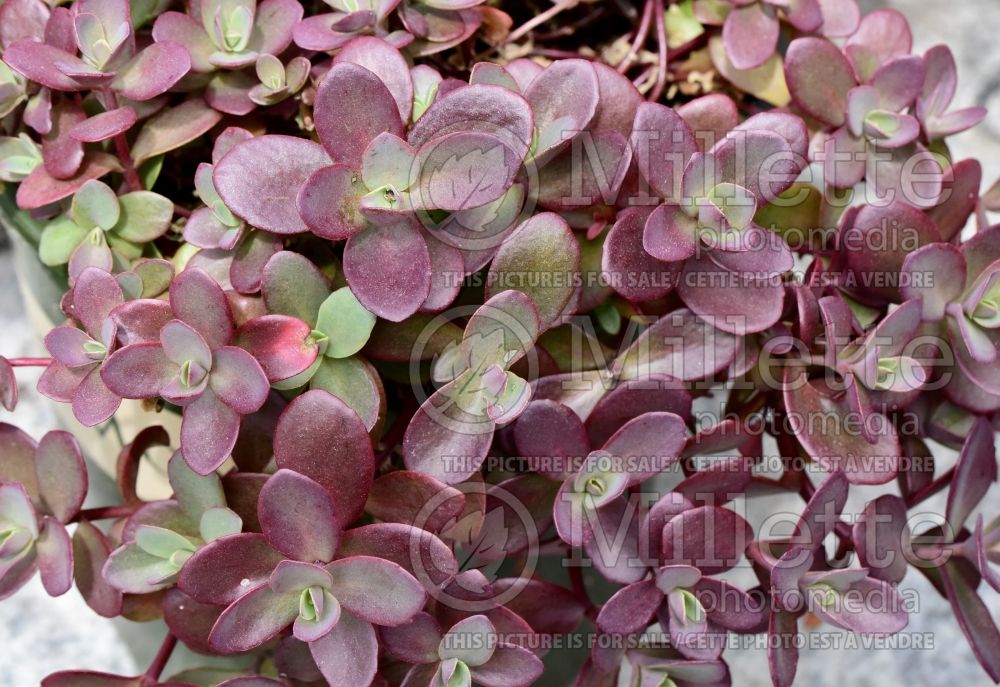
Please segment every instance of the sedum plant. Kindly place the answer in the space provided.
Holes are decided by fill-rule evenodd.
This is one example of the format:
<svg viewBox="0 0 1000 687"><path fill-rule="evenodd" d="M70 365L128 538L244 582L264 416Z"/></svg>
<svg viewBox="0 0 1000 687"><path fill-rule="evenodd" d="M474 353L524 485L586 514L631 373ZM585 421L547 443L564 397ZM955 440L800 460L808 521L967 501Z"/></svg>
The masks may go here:
<svg viewBox="0 0 1000 687"><path fill-rule="evenodd" d="M103 617L162 622L163 646L140 677L65 670L46 677L42 687L367 687L486 687L740 684L725 662L737 637L761 637L772 684L793 685L803 632L849 632L891 640L909 624L906 577L923 576L951 605L957 623L989 679L1000 682L1000 633L989 609L1000 589L1000 516L989 490L998 477L994 430L999 403L1000 186L984 189L980 162L954 159L948 139L980 123L986 111L955 105L957 69L946 45L915 55L906 18L888 9L862 15L853 0L716 0L520 3L473 0L214 0L166 2L4 0L0 6L0 175L4 223L27 240L63 291L41 358L0 358L0 403L11 412L26 389L23 368L42 368L36 391L68 408L80 426L106 431L127 415L140 421L116 460L117 501L95 502L82 450L70 433L55 429L36 441L9 423L0 424L0 599L12 595L37 573L52 596L76 590ZM166 446L167 499L140 496L137 475Z"/></svg>

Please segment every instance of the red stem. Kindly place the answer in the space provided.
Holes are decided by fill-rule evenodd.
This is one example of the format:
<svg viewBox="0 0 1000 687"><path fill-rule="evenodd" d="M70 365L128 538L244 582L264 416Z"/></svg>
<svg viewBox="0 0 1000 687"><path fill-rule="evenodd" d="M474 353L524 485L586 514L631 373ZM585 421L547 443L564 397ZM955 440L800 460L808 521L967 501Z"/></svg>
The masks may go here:
<svg viewBox="0 0 1000 687"><path fill-rule="evenodd" d="M114 137L114 141L117 154L123 164L125 179L130 191L139 191L143 190L143 185L133 161L127 139L124 133L120 133Z"/></svg>
<svg viewBox="0 0 1000 687"><path fill-rule="evenodd" d="M52 358L35 358L28 357L22 358L8 359L8 363L13 367L47 367L52 362Z"/></svg>
<svg viewBox="0 0 1000 687"><path fill-rule="evenodd" d="M955 468L953 467L927 485L923 488L914 493L906 500L908 508L912 508L950 485L955 473Z"/></svg>
<svg viewBox="0 0 1000 687"><path fill-rule="evenodd" d="M656 17L658 52L658 67L657 78L653 89L650 94L649 101L654 102L658 101L664 92L667 78L669 59L664 0L655 0L654 4Z"/></svg>
<svg viewBox="0 0 1000 687"><path fill-rule="evenodd" d="M648 35L652 20L653 12L653 0L646 0L639 27L634 38L629 51L617 67L618 72L624 74L631 65L637 54L640 48L645 41Z"/></svg>
<svg viewBox="0 0 1000 687"><path fill-rule="evenodd" d="M157 683L177 643L177 638L172 634L168 632L161 646L144 676L144 683L153 684Z"/></svg>
<svg viewBox="0 0 1000 687"><path fill-rule="evenodd" d="M82 520L92 521L128 517L134 513L135 509L130 506L106 506L81 510L72 520L72 522L78 522Z"/></svg>

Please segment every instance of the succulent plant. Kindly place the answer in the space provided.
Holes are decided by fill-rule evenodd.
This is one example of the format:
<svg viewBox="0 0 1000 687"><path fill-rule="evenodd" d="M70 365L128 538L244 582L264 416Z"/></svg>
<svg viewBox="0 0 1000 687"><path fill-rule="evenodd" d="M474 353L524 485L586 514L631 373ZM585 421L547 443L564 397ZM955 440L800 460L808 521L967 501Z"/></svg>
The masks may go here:
<svg viewBox="0 0 1000 687"><path fill-rule="evenodd" d="M996 329L1000 329L1000 181L983 193L980 162L954 159L949 138L981 122L984 109L955 105L957 67L946 45L915 56L907 20L891 9L861 15L854 0L644 0L643 4L575 2L205 0L172 6L167 2L5 0L0 6L0 208L65 290L44 343L50 357L0 357L0 406L14 411L28 368L42 368L36 391L69 407L79 423L110 432L127 408L143 421L115 461L119 500L83 510L88 471L75 439L56 429L37 442L10 424L0 424L0 597L10 596L38 570L50 595L76 588L97 615L163 621L168 633L141 677L68 670L48 676L42 687L508 686L727 685L741 680L725 664L732 633L766 638L772 683L786 687L795 681L798 633L816 618L835 631L890 635L906 628L905 576L922 573L944 598L989 677L1000 681L1000 637L986 596L1000 591L1000 519L987 492L998 477L993 426L1000 406ZM784 529L741 507L775 494L790 504ZM149 464L162 463L172 496L149 499L136 483ZM197 653L204 670L166 670L179 643ZM936 526L911 518L938 493L946 503ZM586 658L562 649L586 634ZM180 417L176 437L159 425L162 417Z"/></svg>

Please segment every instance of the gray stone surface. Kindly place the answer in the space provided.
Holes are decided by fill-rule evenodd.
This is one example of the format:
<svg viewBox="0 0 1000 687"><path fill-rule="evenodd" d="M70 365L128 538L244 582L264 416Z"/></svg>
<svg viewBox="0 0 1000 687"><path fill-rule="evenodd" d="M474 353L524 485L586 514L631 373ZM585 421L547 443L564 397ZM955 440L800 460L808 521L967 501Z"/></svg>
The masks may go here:
<svg viewBox="0 0 1000 687"><path fill-rule="evenodd" d="M930 643L921 650L844 648L847 636L822 627L811 633L827 642L839 642L839 648L808 648L802 653L797 684L808 686L851 686L937 685L943 680L966 687L984 686L991 684L974 659L948 607L924 579L911 571L904 586L915 591L918 604L906 633ZM139 672L114 624L91 613L74 590L59 599L48 599L37 580L0 604L0 687L34 687L45 674L68 668L100 670L124 674ZM996 34L1000 26L1000 3L995 0L968 0L958 3L921 0L895 0L865 4L895 6L905 12L912 23L918 52L938 43L948 43L956 55L960 77L956 107L983 103L1000 114L1000 55ZM8 357L45 354L42 345L27 321L13 275L10 252L0 252L0 351ZM954 138L952 146L957 158L976 157L983 163L986 186L1000 176L1000 115L992 113L982 127ZM22 398L16 413L2 416L36 436L59 425L50 404L33 392L36 374L20 374ZM753 648L727 652L737 685L754 687L770 685L763 649ZM1000 617L1000 596L987 594L994 617ZM1000 503L1000 491L995 487L987 498L993 504ZM943 500L930 506L940 512Z"/></svg>

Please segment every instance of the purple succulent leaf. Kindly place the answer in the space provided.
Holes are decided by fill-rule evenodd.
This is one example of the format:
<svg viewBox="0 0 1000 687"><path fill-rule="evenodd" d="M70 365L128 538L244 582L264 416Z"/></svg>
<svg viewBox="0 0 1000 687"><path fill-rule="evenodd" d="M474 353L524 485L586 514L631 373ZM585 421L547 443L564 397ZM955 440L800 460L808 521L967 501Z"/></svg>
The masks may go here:
<svg viewBox="0 0 1000 687"><path fill-rule="evenodd" d="M400 52L388 43L377 38L364 36L352 40L340 50L334 60L334 65L347 63L361 66L377 76L385 85L396 101L400 122L408 122L411 116L414 91L408 63Z"/></svg>
<svg viewBox="0 0 1000 687"><path fill-rule="evenodd" d="M499 86L516 93L521 93L520 88L512 75L501 65L487 62L480 62L473 65L470 74L469 81L470 85L490 85Z"/></svg>
<svg viewBox="0 0 1000 687"><path fill-rule="evenodd" d="M59 596L67 592L72 587L74 563L72 541L65 527L54 518L46 517L42 519L42 527L38 538L35 543L37 555L37 563L43 585L49 596Z"/></svg>
<svg viewBox="0 0 1000 687"><path fill-rule="evenodd" d="M901 272L906 280L901 287L901 293L906 300L919 299L922 304L922 316L925 321L941 321L945 316L947 306L960 296L966 281L966 268L965 261L958 249L948 244L940 243L931 243L909 254L904 261ZM952 275L950 279L935 279L929 284L925 283L921 275Z"/></svg>
<svg viewBox="0 0 1000 687"><path fill-rule="evenodd" d="M203 374L212 368L212 350L199 332L188 324L180 320L172 320L163 327L160 333L160 343L166 357L178 367L189 361L198 365L201 369Z"/></svg>
<svg viewBox="0 0 1000 687"><path fill-rule="evenodd" d="M360 174L348 165L335 164L319 168L305 180L298 192L296 202L301 219L310 230L318 236L331 240L343 240L362 232L368 224L365 215L361 211L361 206L366 190Z"/></svg>
<svg viewBox="0 0 1000 687"><path fill-rule="evenodd" d="M301 614L296 619L293 624L293 636L303 642L311 642L320 639L330 632L339 620L342 612L338 600L325 589L314 587L303 593L309 595L316 617L312 619L308 619Z"/></svg>
<svg viewBox="0 0 1000 687"><path fill-rule="evenodd" d="M988 608L977 594L975 589L954 564L946 564L940 568L943 586L961 628L973 650L974 654L989 676L995 681L1000 680L1000 631L992 619Z"/></svg>
<svg viewBox="0 0 1000 687"><path fill-rule="evenodd" d="M326 489L332 499L338 523L344 528L362 513L372 484L375 471L375 459L366 427L357 414L338 398L323 390L311 390L296 398L283 412L274 434L274 454L278 467L296 471L316 481Z"/></svg>
<svg viewBox="0 0 1000 687"><path fill-rule="evenodd" d="M648 412L660 412L671 413L685 418L690 416L691 406L691 398L680 382L664 375L653 374L640 379L620 383L596 403L586 419L586 430L591 446L601 446L627 422Z"/></svg>
<svg viewBox="0 0 1000 687"><path fill-rule="evenodd" d="M631 485L638 484L656 474L667 471L679 458L686 439L686 430L684 422L678 415L666 412L650 412L636 417L628 422L606 441L602 448L616 457L622 458L631 464L646 468L630 470L629 481Z"/></svg>
<svg viewBox="0 0 1000 687"><path fill-rule="evenodd" d="M313 587L319 587L329 592L332 584L332 579L330 575L321 565L291 560L283 560L278 564L268 580L268 584L273 591L280 594L290 591L301 592Z"/></svg>
<svg viewBox="0 0 1000 687"><path fill-rule="evenodd" d="M78 513L87 494L88 482L86 466L78 443L72 435L63 431L50 431L39 441L35 456L35 468L38 479L40 501L43 509L61 523L66 523ZM58 474L59 480L49 479Z"/></svg>
<svg viewBox="0 0 1000 687"><path fill-rule="evenodd" d="M253 30L247 44L247 49L256 53L275 55L280 55L291 43L294 26L302 19L303 13L302 5L296 0L263 0L256 9Z"/></svg>
<svg viewBox="0 0 1000 687"><path fill-rule="evenodd" d="M946 510L946 516L953 536L960 530L974 509L982 499L991 485L997 478L997 462L995 458L993 433L988 423L978 419L973 425L962 448L950 488Z"/></svg>
<svg viewBox="0 0 1000 687"><path fill-rule="evenodd" d="M710 506L704 506L687 511L668 521L662 531L662 549L664 562L668 565L692 565L699 568L705 575L718 574L736 565L753 536L752 528L740 516L728 509Z"/></svg>
<svg viewBox="0 0 1000 687"><path fill-rule="evenodd" d="M329 684L362 685L370 684L377 671L378 657L378 639L373 625L344 612L335 627L322 638L310 643L309 647L316 664Z"/></svg>
<svg viewBox="0 0 1000 687"><path fill-rule="evenodd" d="M29 39L21 39L8 46L4 52L4 60L10 67L30 80L57 91L75 92L101 86L111 80L113 74L103 74L79 58L57 47Z"/></svg>
<svg viewBox="0 0 1000 687"><path fill-rule="evenodd" d="M124 346L139 343L159 343L159 334L163 327L175 317L169 303L163 301L150 299L139 299L133 301L129 301L114 309L109 316L115 322L119 342Z"/></svg>
<svg viewBox="0 0 1000 687"><path fill-rule="evenodd" d="M801 430L795 434L808 453L829 470L843 470L851 482L857 484L884 484L895 476L898 457L900 453L898 437L894 426L879 414L873 414L866 419L867 434L876 441L871 444L865 433L850 430L842 424L850 418L853 411L847 399L843 397L831 396L828 389L824 389L815 382L786 377L784 395L786 407L803 418L804 425L808 425L809 419L821 416L835 420L840 428L836 433L820 435Z"/></svg>
<svg viewBox="0 0 1000 687"><path fill-rule="evenodd" d="M717 328L726 332L743 335L763 331L774 325L780 318L784 308L785 290L781 281L774 278L756 279L753 272L744 272L725 268L709 254L687 261L678 284L678 292L685 304L697 315L708 320ZM715 284L716 288L708 289L698 286L705 283ZM731 256L751 256L745 253L732 253ZM740 259L729 257L733 261Z"/></svg>
<svg viewBox="0 0 1000 687"><path fill-rule="evenodd" d="M193 141L204 134L220 121L222 114L211 108L200 98L189 99L174 107L163 110L154 116L143 126L132 147L132 156L137 164L161 154L171 151Z"/></svg>
<svg viewBox="0 0 1000 687"><path fill-rule="evenodd" d="M466 498L463 492L421 473L403 470L388 473L375 480L365 510L380 521L413 524L419 520L421 528L431 532L439 532L462 515L466 505ZM431 501L440 505L428 515L426 505Z"/></svg>
<svg viewBox="0 0 1000 687"><path fill-rule="evenodd" d="M42 682L42 687L142 687L142 677L126 677L90 671L60 671L47 676Z"/></svg>
<svg viewBox="0 0 1000 687"><path fill-rule="evenodd" d="M860 10L856 0L818 0L822 16L822 24L820 28L822 34L830 38L837 38L849 36L856 30L860 20Z"/></svg>
<svg viewBox="0 0 1000 687"><path fill-rule="evenodd" d="M417 311L429 295L431 284L431 263L425 240L416 225L408 219L388 226L379 227L371 225L361 233L351 237L345 246L344 272L353 293L365 308L377 316L399 323Z"/></svg>
<svg viewBox="0 0 1000 687"><path fill-rule="evenodd" d="M397 626L409 622L423 607L426 600L426 594L423 587L411 574L395 563L381 558L366 556L350 556L331 563L325 567L333 579L331 591L349 613L365 621L382 626ZM372 594L373 585L380 590L378 594Z"/></svg>
<svg viewBox="0 0 1000 687"><path fill-rule="evenodd" d="M912 48L912 34L908 23L904 15L895 9L879 9L863 15L857 29L846 41L844 51L862 82L867 81L880 66L898 57L908 55Z"/></svg>
<svg viewBox="0 0 1000 687"><path fill-rule="evenodd" d="M249 590L266 583L275 567L284 559L283 555L271 547L263 534L245 533L220 538L200 548L182 567L178 580L179 588L198 601L206 604L228 605Z"/></svg>
<svg viewBox="0 0 1000 687"><path fill-rule="evenodd" d="M358 170L365 150L376 137L387 132L399 137L403 136L404 130L397 103L387 85L379 76L368 69L351 61L336 63L327 73L317 89L315 104L317 134L324 147L334 162L341 163ZM409 73L404 64L404 72Z"/></svg>
<svg viewBox="0 0 1000 687"><path fill-rule="evenodd" d="M445 309L454 301L461 289L461 280L457 278L459 274L464 274L466 270L462 251L434 237L431 233L426 233L424 237L431 263L432 277L430 292L420 308L420 312L437 312Z"/></svg>
<svg viewBox="0 0 1000 687"><path fill-rule="evenodd" d="M590 62L582 59L565 59L553 63L535 78L525 92L525 98L530 105L534 116L534 125L537 132L537 144L533 152L536 159L545 159L546 154L560 147L562 143L587 128L596 114L599 100L599 84L596 71ZM565 98L566 93L573 93L573 98Z"/></svg>
<svg viewBox="0 0 1000 687"><path fill-rule="evenodd" d="M901 111L911 106L920 93L925 82L925 64L919 56L904 56L896 58L880 67L872 76L869 83L879 95L880 108L894 112Z"/></svg>
<svg viewBox="0 0 1000 687"><path fill-rule="evenodd" d="M112 171L121 169L115 158L105 153L98 152L86 155L78 172L70 179L56 179L49 174L43 165L39 165L17 188L16 199L18 207L25 210L37 209L71 196L87 182L99 178Z"/></svg>
<svg viewBox="0 0 1000 687"><path fill-rule="evenodd" d="M259 410L265 403L269 390L269 384L266 374L255 358L243 349L233 346L224 346L214 352L212 371L209 378L209 386L222 401L240 415L249 415Z"/></svg>
<svg viewBox="0 0 1000 687"><path fill-rule="evenodd" d="M940 234L936 225L926 214L901 201L896 201L884 207L865 206L858 213L853 224L844 233L843 237L848 267L856 274L858 279L867 279L875 272L897 274L902 267L907 255L917 248L930 243L940 242ZM898 302L898 289L874 286L868 287L868 292ZM897 238L902 230L904 226L910 238L905 251L900 243L892 243L894 234ZM881 250L858 250L858 245L880 245L888 247ZM856 243L857 241L868 242L881 240L890 241L886 244Z"/></svg>
<svg viewBox="0 0 1000 687"><path fill-rule="evenodd" d="M589 453L591 444L584 426L579 417L568 407L558 402L547 400L532 400L513 426L513 439L519 455L523 456L530 467L544 476L562 481L578 470L583 457Z"/></svg>
<svg viewBox="0 0 1000 687"><path fill-rule="evenodd" d="M41 375L36 388L43 395L53 400L66 403L71 402L81 382L92 370L88 367L68 368L57 360L53 360Z"/></svg>
<svg viewBox="0 0 1000 687"><path fill-rule="evenodd" d="M186 462L197 474L208 474L214 471L224 463L229 456L237 439L240 423L239 414L220 399L210 388L206 388L195 400L184 408L180 439L182 453Z"/></svg>
<svg viewBox="0 0 1000 687"><path fill-rule="evenodd" d="M122 612L122 593L107 583L102 576L101 571L112 549L105 535L88 521L81 521L75 529L72 540L73 554L73 573L75 585L90 608L103 617L116 617Z"/></svg>
<svg viewBox="0 0 1000 687"><path fill-rule="evenodd" d="M231 211L255 227L277 234L294 234L310 231L299 216L295 202L299 190L313 172L329 164L329 159L322 147L308 140L286 136L270 135L251 139L237 145L216 164L213 177L217 192ZM248 185L248 178L254 182Z"/></svg>
<svg viewBox="0 0 1000 687"><path fill-rule="evenodd" d="M760 628L765 619L765 610L759 600L755 600L750 594L726 581L703 576L694 586L694 592L704 607L712 623L731 630L744 631Z"/></svg>
<svg viewBox="0 0 1000 687"><path fill-rule="evenodd" d="M521 161L501 138L487 133L472 131L456 131L436 138L420 147L411 175L413 202L421 208L460 211L479 207L497 200L507 192L520 168Z"/></svg>
<svg viewBox="0 0 1000 687"><path fill-rule="evenodd" d="M149 100L164 93L178 82L191 68L191 62L188 52L182 45L169 41L153 43L138 53L116 75L110 86L127 99L139 102Z"/></svg>
<svg viewBox="0 0 1000 687"><path fill-rule="evenodd" d="M733 8L727 17L723 26L723 39L726 50L735 67L741 70L749 70L764 64L775 52L780 30L779 22L772 9L763 2L754 2Z"/></svg>
<svg viewBox="0 0 1000 687"><path fill-rule="evenodd" d="M236 343L251 354L258 362L271 383L291 378L309 368L317 358L318 345L310 339L312 329L309 324L297 318L284 315L265 315L253 319L243 324L236 332Z"/></svg>
<svg viewBox="0 0 1000 687"><path fill-rule="evenodd" d="M713 93L695 99L676 108L676 112L684 121L692 132L697 131L701 133L703 140L697 140L697 148L703 152L711 148L731 130L737 127L740 121L739 113L735 104L729 96L719 93Z"/></svg>
<svg viewBox="0 0 1000 687"><path fill-rule="evenodd" d="M455 624L445 633L438 650L438 655L441 661L446 662L450 659L458 659L470 667L475 667L485 664L491 657L495 648L497 630L488 617L480 614L468 617Z"/></svg>
<svg viewBox="0 0 1000 687"><path fill-rule="evenodd" d="M649 215L644 228L642 238L642 247L650 256L665 263L682 262L695 255L698 249L698 241L699 227L697 219L692 217L682 208L676 205L663 204L655 208Z"/></svg>
<svg viewBox="0 0 1000 687"><path fill-rule="evenodd" d="M308 477L283 468L270 478L261 491L258 509L261 524L265 535L272 546L294 559L308 562L333 560L340 536L340 530L335 516L334 505L324 488Z"/></svg>
<svg viewBox="0 0 1000 687"><path fill-rule="evenodd" d="M113 137L129 130L136 122L138 117L134 109L128 106L124 106L116 109L107 111L90 117L72 127L69 132L70 136L79 142L99 142Z"/></svg>
<svg viewBox="0 0 1000 687"><path fill-rule="evenodd" d="M299 599L301 592L296 590L279 593L264 584L239 597L222 613L212 629L209 639L210 646L215 651L222 654L240 653L251 650L272 639L293 623L299 613Z"/></svg>
<svg viewBox="0 0 1000 687"><path fill-rule="evenodd" d="M806 37L797 39L790 44L785 60L785 72L791 94L798 106L808 114L832 126L839 127L844 123L848 92L858 84L850 63L836 46L828 41L818 38Z"/></svg>
<svg viewBox="0 0 1000 687"><path fill-rule="evenodd" d="M232 313L224 292L218 282L206 272L197 268L189 268L177 275L172 282L170 288L170 304L177 318L189 325L202 336L210 349L215 350L228 344L232 336L234 327Z"/></svg>
<svg viewBox="0 0 1000 687"><path fill-rule="evenodd" d="M62 364L68 367L77 368L95 364L98 360L91 356L85 346L95 343L87 333L71 325L62 325L49 331L44 340L46 348L53 357Z"/></svg>
<svg viewBox="0 0 1000 687"><path fill-rule="evenodd" d="M658 587L655 579L648 579L624 587L615 593L602 607L596 621L603 632L623 635L631 635L642 631L649 625L665 595Z"/></svg>
<svg viewBox="0 0 1000 687"><path fill-rule="evenodd" d="M442 639L441 629L437 621L429 613L419 612L407 623L393 627L385 627L380 629L381 643L387 652L398 659L411 664L432 664L438 661L438 646Z"/></svg>
<svg viewBox="0 0 1000 687"><path fill-rule="evenodd" d="M871 577L895 584L901 581L907 572L908 564L903 551L909 546L909 530L907 524L907 509L904 501L895 495L883 495L868 503L863 512L853 527L853 537L860 564L867 568Z"/></svg>
<svg viewBox="0 0 1000 687"><path fill-rule="evenodd" d="M37 0L14 0L10 3L5 3L0 11L0 24L3 28L0 32L0 47L6 48L15 41L22 38L40 37L44 34L45 26L50 16L49 8L43 3Z"/></svg>
<svg viewBox="0 0 1000 687"><path fill-rule="evenodd" d="M345 532L338 550L338 557L343 558L360 555L381 557L396 563L412 574L429 590L439 588L458 573L458 564L450 548L437 536L418 528L400 523L378 523L353 529Z"/></svg>
<svg viewBox="0 0 1000 687"><path fill-rule="evenodd" d="M621 214L606 238L602 259L602 271L604 276L619 294L631 301L643 302L660 298L672 291L679 277L682 263L665 263L652 256L644 247L644 230L650 213L642 208L630 208ZM637 279L634 275L642 275L645 279Z"/></svg>
<svg viewBox="0 0 1000 687"><path fill-rule="evenodd" d="M408 142L418 148L441 136L458 131L482 132L496 136L520 159L527 154L532 137L534 119L528 102L521 96L499 86L477 85L459 88L444 97L439 97L414 125L408 134Z"/></svg>
<svg viewBox="0 0 1000 687"><path fill-rule="evenodd" d="M266 232L257 231L249 233L237 246L230 269L229 277L234 289L242 294L256 294L260 291L263 269L269 259L282 249L282 242L275 236Z"/></svg>
<svg viewBox="0 0 1000 687"><path fill-rule="evenodd" d="M644 102L637 110L631 136L631 140L639 170L645 179L661 198L676 202L681 199L681 182L685 165L698 149L698 144L689 126L678 112L662 105Z"/></svg>
<svg viewBox="0 0 1000 687"><path fill-rule="evenodd" d="M421 405L409 423L404 438L404 458L407 469L422 473L447 484L455 484L463 481L479 470L492 442L495 423L480 415L473 415L463 409L461 385L463 378L459 378L438 390ZM457 459L445 459L446 455Z"/></svg>
<svg viewBox="0 0 1000 687"><path fill-rule="evenodd" d="M940 204L930 210L929 214L938 226L942 239L948 242L959 233L977 207L979 191L982 184L982 166L977 160L967 159L955 163L951 168L949 178L944 178Z"/></svg>
<svg viewBox="0 0 1000 687"><path fill-rule="evenodd" d="M768 630L768 661L771 678L775 687L792 687L797 670L798 658L798 651L795 640L798 635L798 623L796 614L773 607L770 614Z"/></svg>
<svg viewBox="0 0 1000 687"><path fill-rule="evenodd" d="M100 373L104 382L111 391L121 397L142 399L159 397L160 390L166 386L176 374L177 367L165 354L162 346L158 343L146 342L128 345L116 351L105 361Z"/></svg>
<svg viewBox="0 0 1000 687"><path fill-rule="evenodd" d="M727 368L735 358L737 353L738 338L712 326L689 310L681 309L665 315L651 325L632 345L616 359L614 367L623 380L638 379L654 374L665 375L683 381L702 379Z"/></svg>

